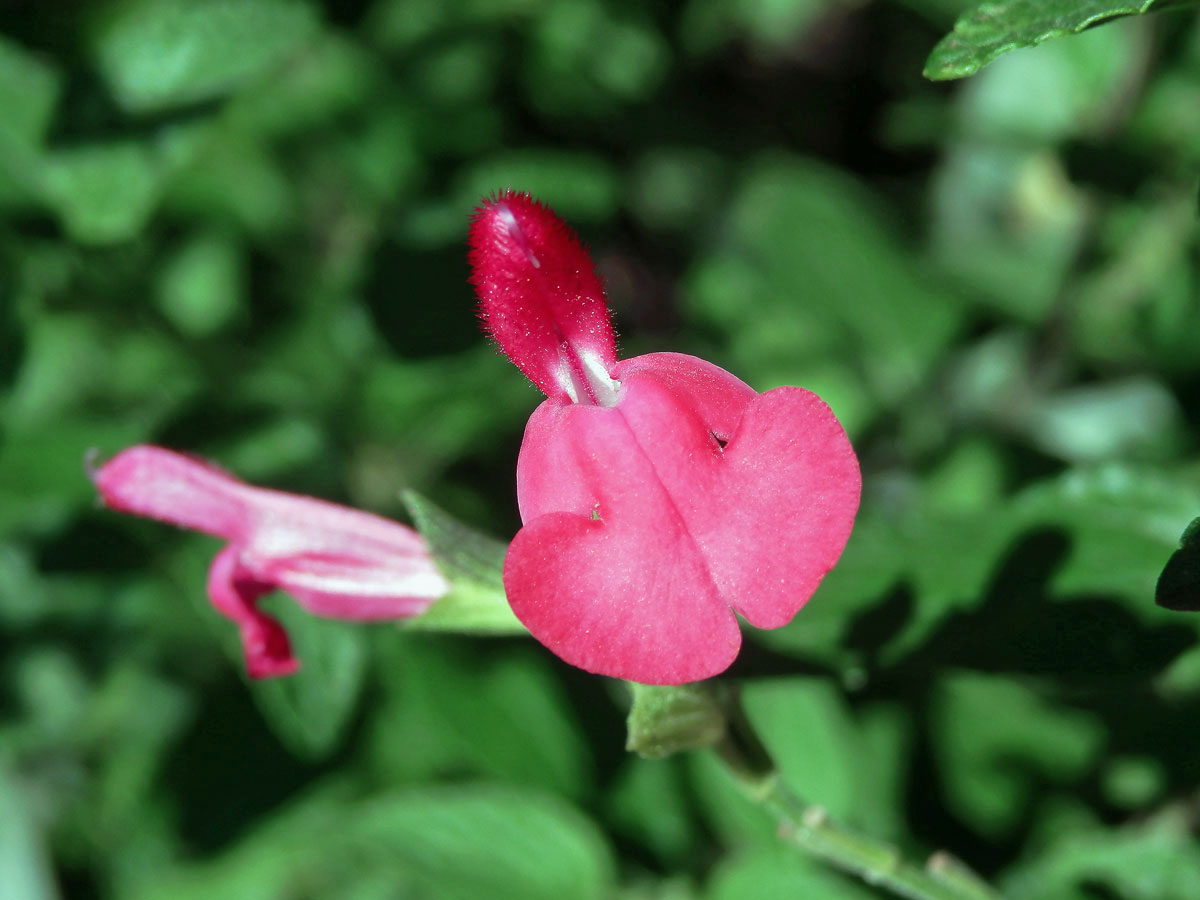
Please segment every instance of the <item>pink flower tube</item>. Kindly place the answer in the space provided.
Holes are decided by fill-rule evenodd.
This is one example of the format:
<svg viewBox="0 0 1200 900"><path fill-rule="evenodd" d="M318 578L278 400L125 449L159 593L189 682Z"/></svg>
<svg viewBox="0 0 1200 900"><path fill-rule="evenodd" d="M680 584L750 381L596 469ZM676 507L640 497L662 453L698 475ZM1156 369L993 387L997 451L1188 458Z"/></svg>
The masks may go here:
<svg viewBox="0 0 1200 900"><path fill-rule="evenodd" d="M527 423L517 468L517 495L523 526L509 546L503 580L512 610L538 640L563 659L588 671L649 684L679 684L718 675L734 661L742 644L737 612L756 628L777 628L790 622L836 562L849 538L862 487L858 463L845 432L827 405L809 390L782 387L760 394L729 373L699 358L660 352L619 361L602 288L586 253L564 221L527 195L508 192L478 209L470 231L470 260L484 324L509 358L548 396Z"/></svg>
<svg viewBox="0 0 1200 900"><path fill-rule="evenodd" d="M213 606L239 626L248 673L253 679L290 674L299 667L282 626L257 608L257 600L274 589L283 590L311 614L334 619L371 620L406 618L421 614L449 588L435 567L422 538L412 529L381 517L316 499L251 486L204 462L160 447L141 445L124 450L94 472L92 477L103 501L109 508L201 531L224 539L228 545L219 552L210 570L207 588Z"/></svg>

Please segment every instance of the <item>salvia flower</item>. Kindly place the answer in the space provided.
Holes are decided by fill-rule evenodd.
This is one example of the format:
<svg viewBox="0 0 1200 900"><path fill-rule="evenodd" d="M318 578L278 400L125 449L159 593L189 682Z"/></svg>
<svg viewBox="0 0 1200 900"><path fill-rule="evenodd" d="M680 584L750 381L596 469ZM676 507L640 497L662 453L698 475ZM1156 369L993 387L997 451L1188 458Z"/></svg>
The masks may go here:
<svg viewBox="0 0 1200 900"><path fill-rule="evenodd" d="M249 676L259 678L290 674L299 667L281 624L258 609L258 599L277 588L292 596L306 611L321 617L351 620L378 620L417 616L449 589L435 567L422 538L410 528L374 515L317 499L250 486L208 463L160 447L142 445L125 449L91 474L105 506L118 511L148 517L214 535L228 542L212 562L207 587L212 605L238 625Z"/></svg>
<svg viewBox="0 0 1200 900"><path fill-rule="evenodd" d="M603 291L586 252L564 221L527 195L507 192L479 207L470 229L470 259L483 322L505 353L548 396L527 423L517 468L517 495L523 526L510 545L504 565L504 585L513 611L537 639L566 661L589 671L644 683L677 684L706 678L726 670L740 650L739 613L756 628L777 628L790 622L837 560L850 534L860 496L860 469L845 432L827 405L810 391L785 386L760 394L729 373L701 359L677 353L655 353L619 361Z"/></svg>

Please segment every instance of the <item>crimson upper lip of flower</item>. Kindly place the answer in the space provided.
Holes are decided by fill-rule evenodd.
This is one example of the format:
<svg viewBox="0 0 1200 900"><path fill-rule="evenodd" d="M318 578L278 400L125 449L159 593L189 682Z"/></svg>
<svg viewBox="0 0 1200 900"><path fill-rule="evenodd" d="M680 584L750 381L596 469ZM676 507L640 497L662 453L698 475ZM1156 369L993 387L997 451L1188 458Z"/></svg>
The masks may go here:
<svg viewBox="0 0 1200 900"><path fill-rule="evenodd" d="M282 626L257 608L259 598L277 588L287 593L311 614L335 619L370 620L405 618L419 615L450 589L436 568L422 538L410 528L375 515L321 500L248 485L210 464L161 447L140 445L123 450L91 474L104 505L115 510L151 518L222 537L229 543L214 559L208 578L208 594L215 607L238 625L249 676L259 678L290 674L299 667Z"/></svg>
<svg viewBox="0 0 1200 900"><path fill-rule="evenodd" d="M619 361L603 291L589 258L570 228L548 208L524 194L507 191L478 207L469 231L470 261L484 325L511 360L547 395L527 424L517 466L517 494L523 526L510 545L504 565L504 585L513 611L537 639L566 661L589 671L650 684L680 684L724 672L741 649L737 612L757 628L787 625L839 558L852 529L862 487L858 462L844 430L824 401L805 389L785 386L760 394L731 374L704 360L677 353L654 353Z"/></svg>

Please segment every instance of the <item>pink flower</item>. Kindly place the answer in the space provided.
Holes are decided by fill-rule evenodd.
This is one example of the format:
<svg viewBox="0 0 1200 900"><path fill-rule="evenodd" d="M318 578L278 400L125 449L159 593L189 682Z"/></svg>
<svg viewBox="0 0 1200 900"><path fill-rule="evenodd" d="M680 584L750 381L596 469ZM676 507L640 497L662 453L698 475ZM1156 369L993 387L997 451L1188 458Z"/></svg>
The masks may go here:
<svg viewBox="0 0 1200 900"><path fill-rule="evenodd" d="M366 620L405 618L420 614L449 588L435 567L421 537L411 529L380 517L317 499L253 487L202 461L159 447L144 445L128 448L97 469L92 477L103 501L109 508L190 528L223 538L229 545L219 552L209 572L208 594L215 607L239 626L248 672L253 679L291 674L299 667L280 623L258 610L256 601L276 588L288 593L311 614L335 619Z"/></svg>
<svg viewBox="0 0 1200 900"><path fill-rule="evenodd" d="M782 387L760 394L729 373L701 359L674 353L655 353L619 361L602 288L586 253L564 221L527 195L508 192L478 208L470 233L470 260L485 326L513 362L548 396L527 423L517 468L517 494L523 525L507 552L503 580L512 610L536 638L564 660L589 671L644 683L675 684L707 678L726 670L739 652L741 637L736 611L757 628L787 625L838 559L851 531L861 492L858 463L844 431L826 404L808 390Z"/></svg>

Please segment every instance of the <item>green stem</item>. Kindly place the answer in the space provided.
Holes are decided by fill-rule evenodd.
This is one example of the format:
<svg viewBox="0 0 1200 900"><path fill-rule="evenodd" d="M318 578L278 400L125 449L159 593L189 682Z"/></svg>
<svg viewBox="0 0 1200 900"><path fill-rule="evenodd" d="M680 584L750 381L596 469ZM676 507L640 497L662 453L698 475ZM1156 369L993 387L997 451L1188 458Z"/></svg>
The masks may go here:
<svg viewBox="0 0 1200 900"><path fill-rule="evenodd" d="M945 852L934 853L924 868L906 861L896 847L846 829L830 819L823 807L805 803L787 788L766 751L746 720L732 693L725 697L729 726L726 736L714 746L719 756L747 794L771 813L778 823L781 836L787 842L871 884L910 900L1000 900L1000 896L964 864Z"/></svg>

